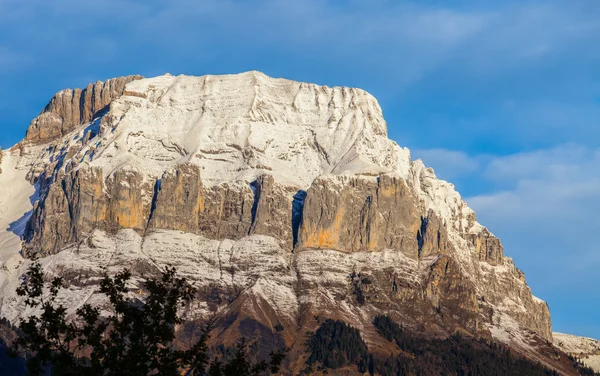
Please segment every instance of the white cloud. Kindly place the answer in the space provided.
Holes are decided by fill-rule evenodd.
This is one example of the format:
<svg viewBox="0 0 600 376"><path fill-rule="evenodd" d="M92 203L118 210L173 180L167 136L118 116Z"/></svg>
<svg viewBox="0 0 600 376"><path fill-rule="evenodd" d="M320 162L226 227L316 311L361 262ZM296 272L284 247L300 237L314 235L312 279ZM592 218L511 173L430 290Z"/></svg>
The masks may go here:
<svg viewBox="0 0 600 376"><path fill-rule="evenodd" d="M569 184L588 179L594 175L600 176L600 170L597 175L594 167L600 165L599 151L577 144L565 144L553 148L530 152L525 152L492 159L485 169L485 177L491 180L517 183L523 181L545 180L555 182L565 182Z"/></svg>

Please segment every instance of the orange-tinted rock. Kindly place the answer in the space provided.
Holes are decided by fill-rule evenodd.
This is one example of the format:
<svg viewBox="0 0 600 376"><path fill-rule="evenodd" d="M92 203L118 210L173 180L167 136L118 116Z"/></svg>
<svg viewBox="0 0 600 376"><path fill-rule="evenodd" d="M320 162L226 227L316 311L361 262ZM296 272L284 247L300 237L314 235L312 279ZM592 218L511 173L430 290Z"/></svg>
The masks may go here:
<svg viewBox="0 0 600 376"><path fill-rule="evenodd" d="M55 253L67 245L81 241L96 228L113 233L123 228L127 228L144 231L150 211L150 202L143 198L152 194L152 184L145 181L140 173L135 171L119 170L105 181L101 169L95 168L83 168L58 177L56 182L50 185L46 194L34 208L32 217L27 226L24 249L27 255Z"/></svg>
<svg viewBox="0 0 600 376"><path fill-rule="evenodd" d="M293 191L276 184L269 175L258 178L254 192L248 184L224 184L206 188L201 183L199 167L191 164L182 164L166 172L158 183L135 170L119 169L106 180L99 168L83 168L58 176L36 206L26 232L24 249L29 256L38 253L43 255L56 253L65 247L85 239L95 228L113 233L121 229L133 229L141 233L151 230L175 230L202 235L212 239L239 239L250 234L269 235L279 239L292 251L291 210Z"/></svg>
<svg viewBox="0 0 600 376"><path fill-rule="evenodd" d="M156 188L157 191L151 220L148 228L157 229L170 229L193 233L197 233L199 228L199 218L205 207L200 176L200 170L198 166L187 164L183 164L165 173Z"/></svg>
<svg viewBox="0 0 600 376"><path fill-rule="evenodd" d="M304 208L304 214L300 234L299 248L323 248L353 252L364 251L378 251L384 249L399 249L411 258L418 258L418 245L417 236L421 223L418 200L410 191L403 180L383 175L377 179L347 178L342 182L326 179L317 179L308 190Z"/></svg>
<svg viewBox="0 0 600 376"><path fill-rule="evenodd" d="M447 256L443 256L438 259L430 266L428 275L425 281L425 296L441 314L448 313L461 317L461 321L464 326L473 332L477 332L476 320L479 309L476 294L476 289L474 284L469 278L465 277L458 264L452 257Z"/></svg>

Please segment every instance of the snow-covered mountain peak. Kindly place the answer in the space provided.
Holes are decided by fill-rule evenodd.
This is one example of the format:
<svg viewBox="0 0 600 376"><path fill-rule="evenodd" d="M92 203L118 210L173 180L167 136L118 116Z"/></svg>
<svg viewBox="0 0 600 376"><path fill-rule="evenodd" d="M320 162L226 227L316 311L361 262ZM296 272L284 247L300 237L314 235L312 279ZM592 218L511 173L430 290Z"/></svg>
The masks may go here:
<svg viewBox="0 0 600 376"><path fill-rule="evenodd" d="M12 241L23 235L24 255L44 254L51 263L59 258L77 273L86 263L92 270L109 261L117 267L140 261L158 265L173 262L189 271L190 277L225 286L230 283L258 296L283 317L297 323L298 305L310 305L315 310L332 310L341 296L352 302L346 279L356 267L378 279L371 296L387 296L386 310L413 306L452 331L454 317L473 332L486 331L494 337L526 347L530 344L524 333L536 333L546 339L551 338L550 316L546 304L533 296L522 274L504 254L500 241L476 221L475 216L451 183L440 180L421 160L411 161L409 151L389 139L381 108L373 96L360 89L322 86L268 77L258 71L233 75L201 76L122 77L57 94L31 125L25 141L9 151L15 159L6 159L2 167L20 171L23 186L33 189L29 183L37 182L40 202L19 206L8 223L28 223L28 227L7 235ZM348 308L343 315L370 323L367 313L359 308ZM5 305L0 312L16 319L21 314L17 306ZM6 281L16 282L24 266L7 273ZM298 292L307 280L316 283L315 291ZM13 242L9 256L17 254L19 244ZM123 249L122 260L115 256L117 245ZM247 279L234 269L248 270ZM275 267L267 276L264 265ZM222 264L226 253L231 266ZM411 318L416 312L403 312Z"/></svg>
<svg viewBox="0 0 600 376"><path fill-rule="evenodd" d="M306 188L319 175L377 175L381 173L395 173L407 177L410 161L409 152L387 138L387 127L380 107L375 98L363 90L344 87L330 87L272 78L259 72L251 71L242 74L198 77L165 75L152 78L131 80L124 88L123 95L111 102L108 109L91 122L81 125L72 132L82 134L91 130L94 139L81 152L81 161L103 168L106 176L125 166L138 168L153 176L160 176L168 167L186 162L198 165L202 170L202 180L210 185L230 181L251 181L263 173L271 174L280 182ZM70 144L61 146L69 149L75 137L65 137Z"/></svg>

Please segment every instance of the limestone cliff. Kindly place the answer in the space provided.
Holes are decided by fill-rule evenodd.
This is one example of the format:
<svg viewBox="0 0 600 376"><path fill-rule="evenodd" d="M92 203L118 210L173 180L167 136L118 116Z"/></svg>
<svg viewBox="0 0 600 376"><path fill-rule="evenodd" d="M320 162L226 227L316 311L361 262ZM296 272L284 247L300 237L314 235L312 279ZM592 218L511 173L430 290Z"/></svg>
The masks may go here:
<svg viewBox="0 0 600 376"><path fill-rule="evenodd" d="M90 167L73 170L67 174L58 174L54 183L50 183L44 198L34 206L33 213L25 232L24 252L29 256L56 254L66 246L82 241L95 230L101 230L113 234L122 229L132 229L143 235L146 231L165 230L176 230L216 239L239 239L252 234L268 235L281 240L291 252L292 242L291 209L293 191L274 182L272 176L264 175L251 184L223 184L215 186L202 186L199 167L191 164L182 164L165 172L160 179L152 181L136 170L121 169L105 178L101 169Z"/></svg>
<svg viewBox="0 0 600 376"><path fill-rule="evenodd" d="M143 197L151 197L154 186L143 179L142 175L137 171L119 170L106 180L101 170L96 168L82 168L66 174L58 174L56 182L50 184L44 197L34 207L33 214L26 227L24 250L27 256L56 253L66 245L79 242L96 228L112 233L124 228L129 228L139 231L144 231L151 207L151 202Z"/></svg>

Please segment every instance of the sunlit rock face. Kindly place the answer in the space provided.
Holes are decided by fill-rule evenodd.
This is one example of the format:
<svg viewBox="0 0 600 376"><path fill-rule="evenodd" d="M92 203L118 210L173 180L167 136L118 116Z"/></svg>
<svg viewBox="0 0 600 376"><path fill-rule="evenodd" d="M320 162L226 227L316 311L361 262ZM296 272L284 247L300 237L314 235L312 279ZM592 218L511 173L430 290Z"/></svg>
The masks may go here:
<svg viewBox="0 0 600 376"><path fill-rule="evenodd" d="M62 90L54 96L38 117L32 121L26 135L26 140L30 142L41 143L47 142L65 135L80 125L90 121L94 115L103 110L113 101L123 95L126 86L130 81L141 79L139 75L111 79L104 82L99 81L94 84L90 84L84 89L70 89Z"/></svg>
<svg viewBox="0 0 600 376"><path fill-rule="evenodd" d="M527 351L535 351L535 340L551 340L551 323L547 304L533 296L522 274L505 255L500 241L476 221L475 215L449 182L441 181L419 160L411 161L409 151L388 138L386 123L376 99L361 89L333 88L268 77L256 71L236 75L192 77L167 75L144 79L134 75L88 86L85 90L66 90L57 94L39 117L32 122L24 141L7 152L1 167L13 171L12 187L38 191L32 198L2 203L13 218L6 223L28 223L21 230L5 231L0 240L23 235L23 259L13 241L2 250L2 315L16 321L24 312L23 302L14 294L14 287L32 257L41 257L49 272L69 277L70 286L63 302L73 308L85 300L103 303L95 293L97 278L105 270L116 271L128 266L137 275L155 273L166 265L174 266L199 287L198 299L185 311L190 319L202 320L219 313L224 338L233 341L239 331L258 330L270 344L285 343L302 359L304 333L315 328L315 316L340 318L358 327L371 347L379 341L370 322L375 315L387 312L410 327L442 336L461 329L476 335L492 337ZM285 329L276 333L273 328L280 323Z"/></svg>

